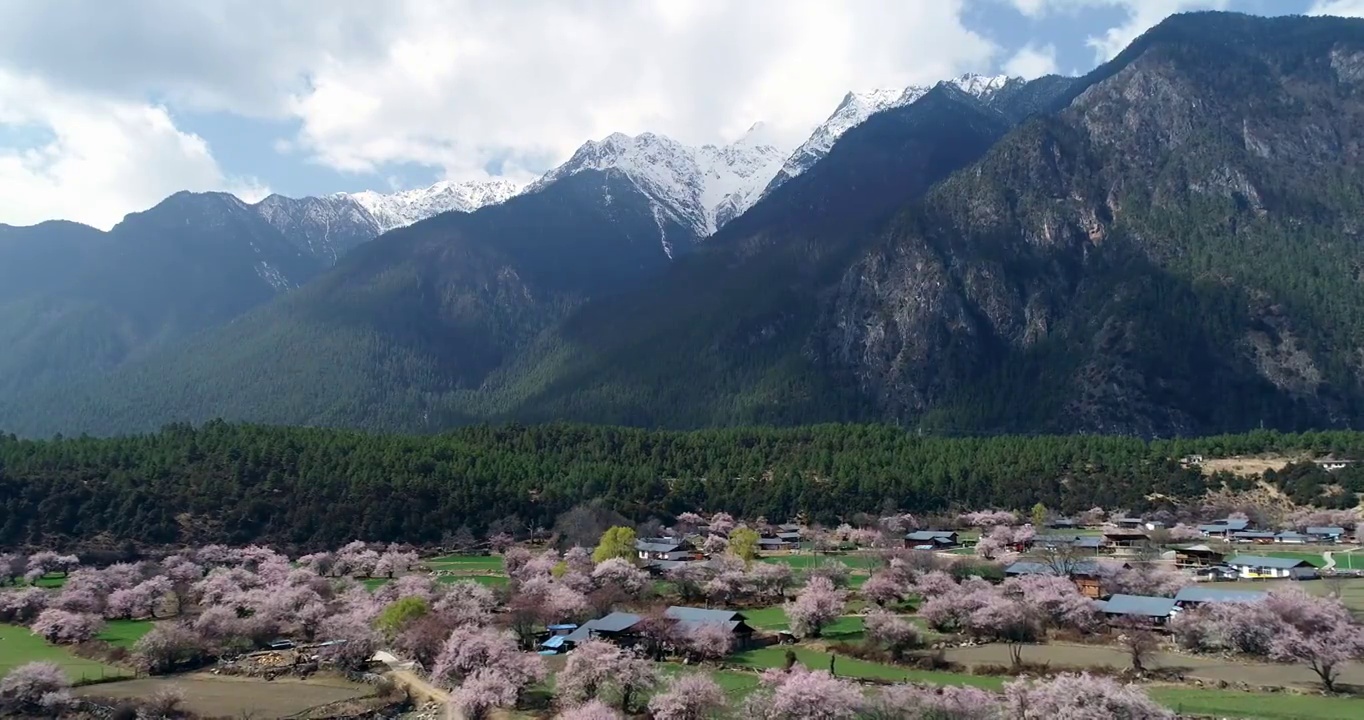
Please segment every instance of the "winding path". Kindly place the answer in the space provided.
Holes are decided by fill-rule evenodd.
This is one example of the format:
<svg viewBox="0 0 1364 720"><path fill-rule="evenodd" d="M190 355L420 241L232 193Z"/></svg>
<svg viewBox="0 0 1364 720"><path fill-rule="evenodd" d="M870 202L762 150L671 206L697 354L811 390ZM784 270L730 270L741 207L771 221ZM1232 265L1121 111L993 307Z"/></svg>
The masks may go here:
<svg viewBox="0 0 1364 720"><path fill-rule="evenodd" d="M413 671L409 663L403 663L391 653L381 651L375 654L374 659L384 663L389 669L388 676L395 682L406 688L418 703L438 703L446 708L445 720L464 720L462 713L449 703L450 697L448 692L433 685Z"/></svg>

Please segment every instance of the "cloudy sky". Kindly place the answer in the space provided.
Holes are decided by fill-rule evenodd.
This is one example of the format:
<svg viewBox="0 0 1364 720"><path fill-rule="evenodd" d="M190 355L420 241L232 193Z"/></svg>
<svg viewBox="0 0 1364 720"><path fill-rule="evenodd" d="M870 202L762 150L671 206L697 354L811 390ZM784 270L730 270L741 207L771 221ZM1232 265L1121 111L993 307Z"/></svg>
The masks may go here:
<svg viewBox="0 0 1364 720"><path fill-rule="evenodd" d="M1364 15L1364 0L628 0L119 0L0 0L0 222L24 225L58 217L106 227L180 189L231 191L250 201L272 191L295 196L343 191L405 189L440 181L504 176L523 182L566 159L585 139L650 130L696 144L732 140L760 119L792 147L850 91L931 83L966 72L1033 75L1086 72L1171 12L1225 8L1262 14L1317 12Z"/></svg>

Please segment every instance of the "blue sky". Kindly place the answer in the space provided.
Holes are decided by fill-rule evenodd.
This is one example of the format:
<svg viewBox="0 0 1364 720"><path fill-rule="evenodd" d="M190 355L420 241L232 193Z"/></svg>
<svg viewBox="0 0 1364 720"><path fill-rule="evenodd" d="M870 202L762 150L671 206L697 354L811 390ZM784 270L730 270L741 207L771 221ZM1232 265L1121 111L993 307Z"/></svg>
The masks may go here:
<svg viewBox="0 0 1364 720"><path fill-rule="evenodd" d="M1321 12L1364 14L1364 0L852 0L840 4L817 0L571 0L476 1L254 0L134 0L96 5L78 0L0 2L0 222L25 224L59 216L105 227L179 189L232 191L249 200L272 191L294 196L371 189L383 191L503 175L522 182L562 161L583 141L615 132L656 131L690 143L731 141L756 120L767 121L781 142L792 147L850 91L928 83L964 72L1084 73L1172 11L1214 8L1262 14Z"/></svg>

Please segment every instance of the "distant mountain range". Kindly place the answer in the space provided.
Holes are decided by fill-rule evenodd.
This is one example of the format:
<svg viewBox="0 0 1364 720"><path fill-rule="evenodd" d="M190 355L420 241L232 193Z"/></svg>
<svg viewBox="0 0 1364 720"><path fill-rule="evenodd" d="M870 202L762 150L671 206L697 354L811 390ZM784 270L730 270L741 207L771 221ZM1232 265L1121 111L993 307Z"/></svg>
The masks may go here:
<svg viewBox="0 0 1364 720"><path fill-rule="evenodd" d="M1171 17L1083 78L964 77L932 86L849 95L801 147L789 152L766 141L761 124L730 146L690 147L651 133L586 142L566 163L518 193L509 186L445 186L393 196L362 194L243 203L230 196L180 194L104 233L66 222L0 230L0 427L27 434L123 432L210 418L431 431L467 422L572 420L666 427L880 420L934 432L1105 432L1155 436L1271 427L1342 427L1364 422L1364 252L1355 240L1364 203L1364 21L1195 12Z"/></svg>

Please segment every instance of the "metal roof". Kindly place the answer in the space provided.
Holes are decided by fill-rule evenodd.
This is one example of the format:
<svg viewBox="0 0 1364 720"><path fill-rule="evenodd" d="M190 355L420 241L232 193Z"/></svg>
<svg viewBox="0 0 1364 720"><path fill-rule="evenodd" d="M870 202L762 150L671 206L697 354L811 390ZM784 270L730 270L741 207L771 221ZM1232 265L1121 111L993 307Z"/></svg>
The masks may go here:
<svg viewBox="0 0 1364 720"><path fill-rule="evenodd" d="M551 649L558 649L562 647L567 640L568 636L564 635L557 635L552 637L541 643L541 647Z"/></svg>
<svg viewBox="0 0 1364 720"><path fill-rule="evenodd" d="M941 539L949 539L957 534L953 531L919 530L906 534L905 539L912 540L923 541Z"/></svg>
<svg viewBox="0 0 1364 720"><path fill-rule="evenodd" d="M1196 544L1180 548L1176 548L1176 550L1186 552L1202 553L1223 554L1204 544Z"/></svg>
<svg viewBox="0 0 1364 720"><path fill-rule="evenodd" d="M1007 567L1005 573L1011 575L1054 575L1058 574L1055 568L1047 563L1028 561L1018 561ZM1096 575L1100 573L1101 567L1098 563L1091 560L1082 560L1072 564L1072 574L1081 575Z"/></svg>
<svg viewBox="0 0 1364 720"><path fill-rule="evenodd" d="M641 621L641 616L631 613L613 612L603 617L591 622L593 631L611 633L625 631Z"/></svg>
<svg viewBox="0 0 1364 720"><path fill-rule="evenodd" d="M1226 560L1227 565L1232 566L1255 567L1273 569L1289 569L1307 566L1311 568L1312 564L1300 559L1242 555Z"/></svg>
<svg viewBox="0 0 1364 720"><path fill-rule="evenodd" d="M1150 617L1165 617L1170 615L1174 608L1176 601L1172 598L1155 597L1119 594L1111 596L1101 608L1102 612L1109 614Z"/></svg>
<svg viewBox="0 0 1364 720"><path fill-rule="evenodd" d="M1239 590L1194 586L1188 586L1181 589L1175 597L1175 602L1189 602L1193 603L1214 602L1225 602L1250 603L1258 601L1266 597L1267 593L1263 591Z"/></svg>
<svg viewBox="0 0 1364 720"><path fill-rule="evenodd" d="M1346 531L1341 527L1326 527L1307 527L1304 532L1309 535L1344 535Z"/></svg>
<svg viewBox="0 0 1364 720"><path fill-rule="evenodd" d="M1275 533L1266 531L1237 531L1232 533L1232 538L1252 538L1269 539L1275 537Z"/></svg>
<svg viewBox="0 0 1364 720"><path fill-rule="evenodd" d="M698 608L681 606L670 606L665 611L665 616L682 622L715 623L738 621L742 621L747 618L740 612L732 610Z"/></svg>
<svg viewBox="0 0 1364 720"><path fill-rule="evenodd" d="M648 552L672 552L685 545L685 540L680 540L660 538L644 539L636 540L635 545L636 550Z"/></svg>

